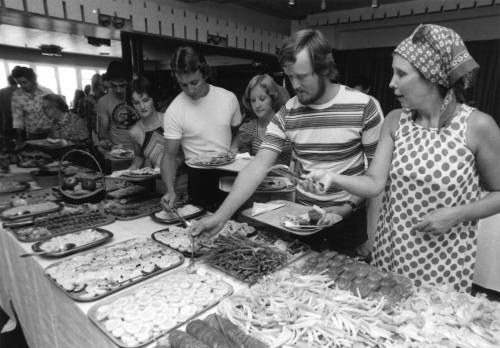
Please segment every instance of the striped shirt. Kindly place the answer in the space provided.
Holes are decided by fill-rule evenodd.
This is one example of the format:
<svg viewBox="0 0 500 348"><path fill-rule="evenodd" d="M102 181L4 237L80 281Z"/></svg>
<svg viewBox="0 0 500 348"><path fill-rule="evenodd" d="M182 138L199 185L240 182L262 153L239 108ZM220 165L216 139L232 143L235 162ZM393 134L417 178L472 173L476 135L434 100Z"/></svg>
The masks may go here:
<svg viewBox="0 0 500 348"><path fill-rule="evenodd" d="M267 129L261 149L267 149L280 153L288 138L292 145L292 167L295 173L301 175L313 170L327 170L341 174L350 175L359 175L365 172L365 157L369 162L374 155L377 144L382 123L382 112L369 96L345 86L340 85L339 91L333 99L322 105L302 105L296 97L289 100L273 118ZM349 201L359 204L362 199L338 188L332 187L323 195L317 195L306 191L301 187L297 187L296 200L304 204L316 204L323 207L343 204Z"/></svg>

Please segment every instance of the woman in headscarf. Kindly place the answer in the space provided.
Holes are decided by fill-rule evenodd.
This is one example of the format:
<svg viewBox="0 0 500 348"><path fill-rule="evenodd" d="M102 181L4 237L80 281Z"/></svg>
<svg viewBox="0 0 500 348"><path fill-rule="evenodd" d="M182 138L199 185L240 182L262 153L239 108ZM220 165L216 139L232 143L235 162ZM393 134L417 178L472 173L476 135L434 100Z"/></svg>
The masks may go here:
<svg viewBox="0 0 500 348"><path fill-rule="evenodd" d="M329 172L311 172L303 184L318 192L323 192L331 186L340 187L360 196L375 196L386 187L374 242L373 261L378 267L407 276L418 286L429 284L451 284L457 290L470 291L476 255L478 219L500 212L500 131L493 118L463 103L457 98L471 83L474 74L479 67L467 50L460 36L451 29L435 25L421 25L395 48L393 59L393 75L390 85L403 108L391 112L385 119L375 157L364 176L344 176ZM490 193L481 195L481 186Z"/></svg>

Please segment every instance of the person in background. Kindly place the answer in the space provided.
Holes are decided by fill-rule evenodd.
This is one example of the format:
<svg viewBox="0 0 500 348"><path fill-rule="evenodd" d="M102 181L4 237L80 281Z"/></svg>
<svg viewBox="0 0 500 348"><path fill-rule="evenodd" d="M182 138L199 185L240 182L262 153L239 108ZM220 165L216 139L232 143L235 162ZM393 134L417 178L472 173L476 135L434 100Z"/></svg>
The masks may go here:
<svg viewBox="0 0 500 348"><path fill-rule="evenodd" d="M151 84L146 78L142 77L132 81L132 104L140 118L138 122L130 128L129 132L134 144L134 149L135 157L129 169L134 170L140 168L145 164L151 168L159 167L164 148L163 129L163 115L158 112L155 107L155 94Z"/></svg>
<svg viewBox="0 0 500 348"><path fill-rule="evenodd" d="M85 95L84 91L77 89L75 91L74 98L73 98L71 111L81 116L81 117L85 117Z"/></svg>
<svg viewBox="0 0 500 348"><path fill-rule="evenodd" d="M119 145L126 149L132 150L134 146L128 130L137 120L138 118L133 109L127 106L126 102L127 92L127 88L132 75L130 70L120 61L112 61L107 68L106 74L110 84L110 92L99 99L96 105L98 137L99 141L98 145L103 145L107 147L115 145Z"/></svg>
<svg viewBox="0 0 500 348"><path fill-rule="evenodd" d="M177 196L174 185L177 171L175 160L181 145L186 159L188 180L187 187L189 198L193 203L212 211L224 198L226 194L219 190L219 179L224 173L220 171L209 169L200 169L189 167L188 161L199 155L211 152L237 152L232 131L236 132L241 122L241 115L238 100L232 92L208 83L209 68L203 55L197 52L192 47L178 47L171 58L171 69L182 91L177 96L169 106L164 116L165 144L166 150L162 159L161 172L167 191L162 200L164 206L174 206Z"/></svg>
<svg viewBox="0 0 500 348"><path fill-rule="evenodd" d="M11 100L13 92L18 88L17 83L13 77L10 74L8 77L8 86L4 88L0 89L0 135L3 139L14 138L12 126L12 115Z"/></svg>
<svg viewBox="0 0 500 348"><path fill-rule="evenodd" d="M243 94L242 101L245 111L245 116L249 119L240 126L238 136L238 148L239 152L248 152L254 157L261 146L268 125L274 115L286 102L289 98L288 92L283 88L276 84L272 77L266 74L261 74L253 77L249 82ZM277 162L283 164L290 165L291 153L291 147L288 142L286 149L280 155Z"/></svg>
<svg viewBox="0 0 500 348"><path fill-rule="evenodd" d="M381 113L370 97L335 82L338 72L332 54L331 46L320 32L315 30L302 30L295 33L283 43L279 58L280 63L297 94L278 111L269 124L264 140L255 158L239 173L231 192L215 214L202 220L193 226L191 234L196 235L204 232L213 233L219 230L235 212L252 194L265 177L270 167L275 163L288 140L292 143L292 161L295 174L301 176L313 170L328 169L334 172L352 175L359 175L365 172L365 157L371 160L376 148L382 121ZM363 206L364 200L343 190L334 189L320 195L299 185L296 191L296 202L306 205L317 205L344 218L341 222L303 239L307 243L315 250L332 249L351 255L356 254L356 248L366 240L366 213Z"/></svg>
<svg viewBox="0 0 500 348"><path fill-rule="evenodd" d="M48 94L42 97L42 109L52 122L49 134L49 138L69 140L76 142L88 142L89 136L85 118L77 114L70 111L67 104L62 96L55 94Z"/></svg>
<svg viewBox="0 0 500 348"><path fill-rule="evenodd" d="M413 33L396 47L393 54L393 75L390 84L402 107L389 113L385 121L374 159L365 175L354 177L328 171L311 172L307 179L309 187L319 192L334 189L344 189L361 196L373 196L385 189L382 213L379 220L373 253L373 263L380 268L401 274L411 279L416 286L435 284L451 284L456 290L471 291L476 251L478 219L500 212L500 130L492 117L461 102L457 97L471 85L475 73L479 67L469 53L460 36L450 28L429 24L418 26ZM481 185L489 192L483 196Z"/></svg>
<svg viewBox="0 0 500 348"><path fill-rule="evenodd" d="M97 114L96 109L97 101L105 94L104 91L100 74L94 74L91 79L91 88L90 93L85 97L84 107L85 117L87 121L87 126L92 139L93 143L97 143Z"/></svg>
<svg viewBox="0 0 500 348"><path fill-rule="evenodd" d="M12 111L12 127L16 130L17 138L17 147L21 146L25 139L41 139L46 138L51 126L51 122L42 109L42 99L44 95L52 93L50 89L42 86L37 83L37 76L32 68L17 66L12 71L12 76L20 87L12 93L11 105Z"/></svg>
<svg viewBox="0 0 500 348"><path fill-rule="evenodd" d="M85 96L89 96L91 91L91 85L85 85L83 92L84 92Z"/></svg>

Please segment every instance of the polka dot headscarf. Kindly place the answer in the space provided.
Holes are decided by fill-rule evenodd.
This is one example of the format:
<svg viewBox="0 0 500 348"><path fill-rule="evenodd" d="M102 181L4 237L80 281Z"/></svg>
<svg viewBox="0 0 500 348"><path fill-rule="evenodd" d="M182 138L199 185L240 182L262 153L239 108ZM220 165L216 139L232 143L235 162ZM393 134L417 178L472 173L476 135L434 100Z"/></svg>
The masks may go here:
<svg viewBox="0 0 500 348"><path fill-rule="evenodd" d="M400 55L406 59L428 80L434 84L443 86L447 88L454 86L458 83L462 84L461 88L469 88L472 82L473 74L478 70L479 66L469 53L461 37L454 31L448 28L431 24L420 24L413 32L410 36L402 41L396 48L394 52Z"/></svg>

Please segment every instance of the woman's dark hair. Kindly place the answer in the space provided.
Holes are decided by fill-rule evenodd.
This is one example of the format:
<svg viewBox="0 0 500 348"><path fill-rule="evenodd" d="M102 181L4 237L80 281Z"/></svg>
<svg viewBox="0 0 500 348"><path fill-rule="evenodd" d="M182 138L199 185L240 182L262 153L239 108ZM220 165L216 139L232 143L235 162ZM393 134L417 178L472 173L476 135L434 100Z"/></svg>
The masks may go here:
<svg viewBox="0 0 500 348"><path fill-rule="evenodd" d="M12 76L16 79L24 77L25 78L30 81L35 82L36 82L37 76L33 69L27 67L21 66L16 66L12 71Z"/></svg>
<svg viewBox="0 0 500 348"><path fill-rule="evenodd" d="M304 49L306 48L313 67L313 71L318 75L328 77L330 81L334 82L338 76L338 72L332 53L332 48L321 32L316 30L309 29L305 29L294 33L292 36L284 41L279 53L279 62L282 67L288 64L292 64L296 62L296 55Z"/></svg>
<svg viewBox="0 0 500 348"><path fill-rule="evenodd" d="M189 74L194 73L199 70L205 79L209 77L209 67L206 61L204 56L196 51L191 47L187 46L183 46L176 49L171 58L170 66L173 74Z"/></svg>
<svg viewBox="0 0 500 348"><path fill-rule="evenodd" d="M59 111L64 112L68 112L69 108L63 97L59 95L55 94L47 94L42 97L42 99L47 101L53 104Z"/></svg>
<svg viewBox="0 0 500 348"><path fill-rule="evenodd" d="M242 103L244 107L247 114L256 117L252 109L250 98L251 90L257 86L259 86L263 88L267 95L269 95L272 101L272 107L275 112L279 110L285 103L289 98L288 92L277 84L272 77L267 74L260 74L253 77L249 82L244 92L242 99Z"/></svg>
<svg viewBox="0 0 500 348"><path fill-rule="evenodd" d="M155 101L157 100L156 92L153 86L150 82L146 77L138 77L132 81L131 88L131 92L133 93L134 92L140 95L145 94L146 94L150 97Z"/></svg>

